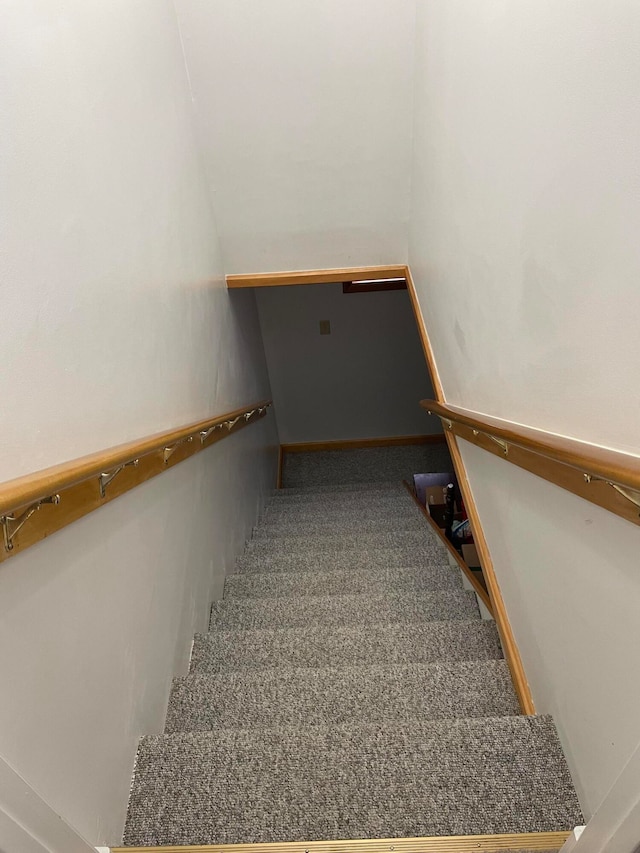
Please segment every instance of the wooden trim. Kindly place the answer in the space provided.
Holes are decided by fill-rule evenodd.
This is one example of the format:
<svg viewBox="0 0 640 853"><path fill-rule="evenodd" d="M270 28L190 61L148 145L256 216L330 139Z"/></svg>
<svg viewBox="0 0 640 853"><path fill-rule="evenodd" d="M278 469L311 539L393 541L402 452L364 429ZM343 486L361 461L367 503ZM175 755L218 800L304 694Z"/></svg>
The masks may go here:
<svg viewBox="0 0 640 853"><path fill-rule="evenodd" d="M571 832L551 832L487 835L447 836L412 838L365 839L349 840L208 845L141 847L111 847L111 853L391 853L477 853L496 853L506 850L559 851Z"/></svg>
<svg viewBox="0 0 640 853"><path fill-rule="evenodd" d="M13 538L13 551L5 550L0 532L0 562L12 556L149 479L173 467L193 455L265 416L271 401L262 401L219 416L196 422L102 451L0 484L0 515L20 515L27 507L54 494L61 496L59 505L43 504ZM124 467L107 486L104 497L100 491L100 474L112 471L137 459L137 466ZM203 441L199 434L216 427ZM165 448L171 449L171 455L165 458Z"/></svg>
<svg viewBox="0 0 640 853"><path fill-rule="evenodd" d="M443 443L447 441L444 433L435 433L435 434L400 436L360 439L352 439L282 444L281 448L283 452L294 453L322 451L349 450L367 448L395 446L420 445Z"/></svg>
<svg viewBox="0 0 640 853"><path fill-rule="evenodd" d="M494 616L492 603L490 599L487 591L478 580L459 553L443 533L429 513L427 509L418 499L414 493L409 483L403 481L407 490L427 521L455 560L478 596L491 615Z"/></svg>
<svg viewBox="0 0 640 853"><path fill-rule="evenodd" d="M510 672L516 694L523 714L528 715L535 715L535 707L520 655L509 620L475 502L455 436L446 432L450 452L467 513L491 603L491 608L500 637L503 650Z"/></svg>
<svg viewBox="0 0 640 853"><path fill-rule="evenodd" d="M255 273L227 275L226 280L228 289L259 287L288 286L327 283L339 283L362 279L377 279L384 278L405 277L406 266L402 265L392 265L390 266L378 266L322 269L292 271L265 273Z"/></svg>
<svg viewBox="0 0 640 853"><path fill-rule="evenodd" d="M438 401L445 401L444 393L431 344L427 331L410 268L407 265L405 272L408 290L418 331L421 341L434 393Z"/></svg>
<svg viewBox="0 0 640 853"><path fill-rule="evenodd" d="M283 472L284 452L283 445L279 445L278 454L276 489L281 489L282 487Z"/></svg>
<svg viewBox="0 0 640 853"><path fill-rule="evenodd" d="M614 484L640 496L640 461L639 457L505 421L425 399L420 406L442 418L447 430L481 448L631 522L640 526L640 508L614 488ZM504 444L499 444L494 437Z"/></svg>

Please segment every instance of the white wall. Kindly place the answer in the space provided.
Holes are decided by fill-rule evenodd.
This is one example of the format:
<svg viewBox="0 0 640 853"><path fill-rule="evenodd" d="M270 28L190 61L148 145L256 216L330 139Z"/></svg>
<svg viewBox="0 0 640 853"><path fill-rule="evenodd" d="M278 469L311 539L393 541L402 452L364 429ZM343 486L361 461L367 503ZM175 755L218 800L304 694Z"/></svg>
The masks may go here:
<svg viewBox="0 0 640 853"><path fill-rule="evenodd" d="M640 693L636 674L640 657L640 577L638 573L639 530L636 526L464 441L459 441L503 595L538 713L553 714L583 807L589 817L607 793L638 744L638 705Z"/></svg>
<svg viewBox="0 0 640 853"><path fill-rule="evenodd" d="M406 258L412 93L411 74L415 0L214 0L178 0L177 4L211 188L218 206L221 240L228 273L404 262Z"/></svg>
<svg viewBox="0 0 640 853"><path fill-rule="evenodd" d="M263 288L256 294L280 437L282 443L421 434L442 431L439 419L429 417L419 406L419 400L432 396L432 390L408 293L401 291L343 294L341 283L309 286ZM330 320L331 335L319 335L320 320Z"/></svg>
<svg viewBox="0 0 640 853"><path fill-rule="evenodd" d="M419 0L417 26L413 179L409 258L447 399L464 407L637 453L640 398L637 392L640 302L640 172L637 167L637 142L640 129L640 7L636 2L507 0ZM633 673L640 653L638 553L639 529L465 444L464 458L538 711L554 713L587 816L592 813L635 747L640 689Z"/></svg>
<svg viewBox="0 0 640 853"><path fill-rule="evenodd" d="M1 418L0 480L265 398L270 392L253 295L226 293L214 221L192 128L190 99L174 8L169 0L74 0L63 4L4 2L0 58L2 146L2 247L0 253L0 302L3 316L0 358L4 396ZM254 521L264 492L275 480L275 421L269 416L3 564L0 573L0 752L49 803L94 844L119 841L138 735L161 730L170 677L186 668L192 633L205 626L209 600L219 592L223 575Z"/></svg>
<svg viewBox="0 0 640 853"><path fill-rule="evenodd" d="M640 7L636 0L518 0L419 0L417 32L414 153L410 261L449 402L605 445L637 452L640 405L635 368L640 361L640 240L640 171L637 167L637 143L640 132Z"/></svg>

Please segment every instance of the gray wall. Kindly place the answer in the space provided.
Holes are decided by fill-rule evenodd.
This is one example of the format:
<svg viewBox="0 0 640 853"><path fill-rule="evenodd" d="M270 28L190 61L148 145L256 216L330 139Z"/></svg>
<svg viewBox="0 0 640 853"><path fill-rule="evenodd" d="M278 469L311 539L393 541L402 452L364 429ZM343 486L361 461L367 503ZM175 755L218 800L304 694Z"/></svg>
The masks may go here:
<svg viewBox="0 0 640 853"><path fill-rule="evenodd" d="M282 443L417 434L441 431L439 421L428 417L418 405L420 399L431 396L432 390L408 294L405 290L343 295L341 284L263 288L257 294L258 307L280 435ZM331 335L319 335L319 320L330 320Z"/></svg>

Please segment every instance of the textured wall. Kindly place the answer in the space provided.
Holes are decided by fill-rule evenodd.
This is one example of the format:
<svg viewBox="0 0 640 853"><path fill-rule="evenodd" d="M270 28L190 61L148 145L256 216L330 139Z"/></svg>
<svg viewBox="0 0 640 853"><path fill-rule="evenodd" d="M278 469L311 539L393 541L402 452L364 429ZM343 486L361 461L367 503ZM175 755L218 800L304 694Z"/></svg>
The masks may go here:
<svg viewBox="0 0 640 853"><path fill-rule="evenodd" d="M164 0L76 0L63 4L40 2L2 4L1 115L2 212L0 368L5 399L1 409L0 480L258 400L270 394L253 294L227 294L206 181L195 145L188 86L173 4ZM170 677L186 667L193 630L205 627L208 604L255 519L263 494L275 481L274 420L261 421L2 565L0 578L0 751L42 796L95 844L119 841L138 735L161 729Z"/></svg>
<svg viewBox="0 0 640 853"><path fill-rule="evenodd" d="M410 160L414 0L241 0L180 0L177 4L210 184L218 204L221 241L228 273L404 262L406 255Z"/></svg>
<svg viewBox="0 0 640 853"><path fill-rule="evenodd" d="M640 398L637 389L640 253L640 173L637 167L637 141L640 130L639 59L640 6L635 2L524 0L515 4L498 0L422 0L418 4L414 148L410 262L448 401L554 432L639 453ZM638 684L627 675L640 654L636 615L640 606L640 578L637 571L640 530L471 447L465 446L464 457L538 711L554 713L586 813L592 814L637 744Z"/></svg>
<svg viewBox="0 0 640 853"><path fill-rule="evenodd" d="M263 288L257 295L260 319L282 443L419 434L441 431L440 419L428 417L418 405L420 400L433 394L408 294L404 291L343 294L341 283L298 287ZM331 335L319 335L320 320L330 320Z"/></svg>

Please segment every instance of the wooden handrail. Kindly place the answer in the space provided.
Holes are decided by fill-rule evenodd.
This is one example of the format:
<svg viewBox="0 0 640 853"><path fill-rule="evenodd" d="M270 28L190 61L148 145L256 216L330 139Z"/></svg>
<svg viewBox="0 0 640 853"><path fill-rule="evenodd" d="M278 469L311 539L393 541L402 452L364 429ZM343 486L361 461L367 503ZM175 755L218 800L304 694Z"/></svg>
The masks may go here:
<svg viewBox="0 0 640 853"><path fill-rule="evenodd" d="M445 429L491 452L635 523L640 525L640 457L497 418L433 400L423 400L419 403L427 412L439 416Z"/></svg>
<svg viewBox="0 0 640 853"><path fill-rule="evenodd" d="M42 470L0 484L0 522L5 541L0 543L0 561L136 486L265 415L271 401L265 400L224 414L151 435ZM14 533L19 521L18 515L31 508L45 510L37 516L38 524L30 521L24 533ZM7 534L13 525L14 537L7 548ZM110 477L117 472L119 476L111 481ZM48 502L39 506L40 501Z"/></svg>

